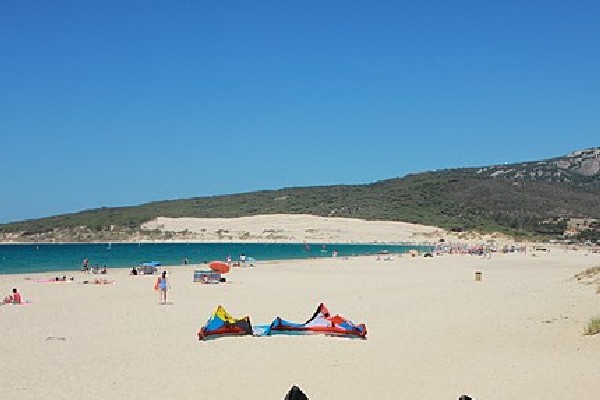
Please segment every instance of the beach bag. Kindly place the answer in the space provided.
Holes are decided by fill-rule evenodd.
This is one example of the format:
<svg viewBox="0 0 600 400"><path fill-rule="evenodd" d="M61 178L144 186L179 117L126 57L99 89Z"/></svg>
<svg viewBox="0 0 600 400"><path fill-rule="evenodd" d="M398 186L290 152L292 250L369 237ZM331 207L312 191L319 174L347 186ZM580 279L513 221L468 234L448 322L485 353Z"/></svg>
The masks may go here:
<svg viewBox="0 0 600 400"><path fill-rule="evenodd" d="M154 290L157 291L159 290L160 280L162 278L157 278L157 279L154 285Z"/></svg>

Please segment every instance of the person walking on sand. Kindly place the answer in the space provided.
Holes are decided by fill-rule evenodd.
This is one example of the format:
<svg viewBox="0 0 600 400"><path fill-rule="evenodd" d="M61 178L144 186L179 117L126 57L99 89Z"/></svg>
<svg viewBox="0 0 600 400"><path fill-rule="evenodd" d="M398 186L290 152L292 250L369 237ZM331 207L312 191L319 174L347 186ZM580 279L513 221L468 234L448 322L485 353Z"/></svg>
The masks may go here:
<svg viewBox="0 0 600 400"><path fill-rule="evenodd" d="M158 280L157 285L158 283L159 295L159 300L160 304L166 304L167 300L167 291L168 287L170 289L166 275L167 275L167 271L163 271L161 276Z"/></svg>

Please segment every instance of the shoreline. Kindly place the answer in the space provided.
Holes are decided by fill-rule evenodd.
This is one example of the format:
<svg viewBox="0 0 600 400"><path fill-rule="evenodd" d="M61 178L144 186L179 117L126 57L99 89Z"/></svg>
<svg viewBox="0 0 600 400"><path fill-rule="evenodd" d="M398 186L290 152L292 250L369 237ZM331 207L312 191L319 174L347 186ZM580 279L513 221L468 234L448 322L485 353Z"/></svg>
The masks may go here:
<svg viewBox="0 0 600 400"><path fill-rule="evenodd" d="M150 243L139 247L134 243L115 244L109 248L103 243L90 243L61 244L57 243L31 244L6 244L0 247L2 251L0 262L0 274L11 275L30 272L54 273L58 271L69 271L75 273L81 271L81 261L88 258L90 265L106 266L108 268L130 268L151 260L156 260L165 265L185 265L184 259L190 264L200 265L213 260L226 260L227 255L234 255L234 263L238 254L246 254L249 258L249 263L261 263L269 261L304 260L331 258L336 254L341 258L363 255L373 255L386 252L392 254L406 253L416 249L420 252L433 252L434 245L369 243L351 244L267 243L226 243Z"/></svg>
<svg viewBox="0 0 600 400"><path fill-rule="evenodd" d="M437 243L351 243L300 243L222 242L149 242L145 243L131 242L116 243L112 242L85 243L77 242L51 243L1 243L0 249L5 249L0 260L0 275L16 275L22 273L39 273L54 274L58 272L79 273L81 260L88 257L92 265L105 266L109 269L129 269L145 261L156 260L170 266L184 266L184 257L192 265L200 266L212 260L225 260L227 254L234 255L235 262L238 254L245 253L252 258L254 264L270 261L307 260L327 259L333 257L334 250L339 250L339 258L363 256L374 256L379 252L397 256L408 253L413 249L419 250L419 255L431 252L437 257L441 254L456 252L477 252L481 248L488 250L478 255L501 254L509 247L517 247L526 253L575 251L593 254L600 253L596 247L583 246L575 247L555 244L523 243L504 247L498 244L496 249L490 250L488 243L473 241L464 241ZM291 248L297 246L309 246L308 251ZM61 246L73 246L72 250L60 250ZM136 244L152 246L137 250ZM39 253L26 250L38 247ZM104 246L115 244L111 249L107 247L105 252ZM253 248L248 246L260 246Z"/></svg>
<svg viewBox="0 0 600 400"><path fill-rule="evenodd" d="M379 241L365 242L359 241L337 242L314 241L314 242L305 241L301 242L293 241L275 241L271 240L255 241L213 240L157 240L155 241L101 241L79 242L4 242L0 242L0 246L3 245L50 245L48 244L64 245L111 244L111 245L118 244L293 244L302 245L306 244L313 245L319 245L323 244L330 245L378 245L401 246L421 246L421 243L431 243L435 246L435 242L421 242L415 241L387 242Z"/></svg>
<svg viewBox="0 0 600 400"><path fill-rule="evenodd" d="M276 265L281 263L298 264L313 262L323 262L329 260L333 262L342 262L359 259L370 261L374 260L386 264L391 261L405 259L419 259L424 258L421 252L415 256L411 256L409 252L398 253L393 252L384 254L393 258L391 259L379 259L377 254L357 254L346 256L333 257L329 256L298 258L291 258L271 259L247 261L246 267L232 267L232 271L241 270L246 270L262 266ZM138 265L131 265L129 266L117 266L107 267L109 274L102 274L98 273L94 274L90 272L84 273L80 269L68 270L55 270L28 272L4 273L0 273L0 278L3 277L25 275L72 275L84 277L105 277L110 275L110 271L129 271ZM563 256L575 255L580 256L582 255L586 257L591 256L590 261L597 260L600 264L600 253L590 253L588 249L566 249L563 247L552 248ZM191 269L192 271L204 267L209 268L208 265L212 260L198 263L178 264L166 264L156 268L160 271L173 269L180 270ZM462 258L468 260L478 260L484 263L489 259L483 256L474 254L442 253L443 254L434 255L433 259L450 258ZM539 253L533 250L529 250L525 253L492 253L492 258L508 256L521 257L527 258L531 256L538 256L539 258L552 256L550 252ZM138 275L141 276L152 276L156 277L158 274ZM251 263L254 267L249 267Z"/></svg>

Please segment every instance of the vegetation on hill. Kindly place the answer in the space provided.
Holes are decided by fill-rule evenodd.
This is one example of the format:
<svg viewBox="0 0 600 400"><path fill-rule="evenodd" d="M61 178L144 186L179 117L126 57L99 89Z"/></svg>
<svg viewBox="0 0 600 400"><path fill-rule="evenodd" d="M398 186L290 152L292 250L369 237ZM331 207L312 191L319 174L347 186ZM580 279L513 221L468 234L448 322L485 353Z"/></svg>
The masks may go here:
<svg viewBox="0 0 600 400"><path fill-rule="evenodd" d="M363 185L346 185L290 188L231 195L154 202L132 207L101 208L77 213L0 225L0 233L21 232L25 236L48 232L83 229L93 232L135 232L145 222L160 216L167 217L236 217L276 213L301 214L381 220L404 221L457 230L497 231L517 235L542 235L551 236L562 234L569 218L600 219L600 174L595 173L595 163L600 157L600 149L592 149L551 160L481 168L455 169L415 174ZM593 224L585 233L594 238L598 233Z"/></svg>

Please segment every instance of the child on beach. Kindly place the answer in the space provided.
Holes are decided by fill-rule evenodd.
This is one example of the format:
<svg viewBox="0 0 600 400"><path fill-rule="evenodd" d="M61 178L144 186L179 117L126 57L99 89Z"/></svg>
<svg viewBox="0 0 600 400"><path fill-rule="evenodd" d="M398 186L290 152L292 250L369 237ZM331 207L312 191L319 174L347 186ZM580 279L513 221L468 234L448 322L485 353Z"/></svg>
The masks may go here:
<svg viewBox="0 0 600 400"><path fill-rule="evenodd" d="M161 277L158 278L155 287L159 292L159 303L162 304L166 304L167 300L167 288L171 289L170 288L168 284L167 278L166 276L167 272L163 270Z"/></svg>
<svg viewBox="0 0 600 400"><path fill-rule="evenodd" d="M87 257L85 258L84 259L82 265L81 272L86 273L88 272L89 268L89 261Z"/></svg>

